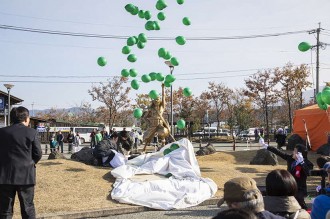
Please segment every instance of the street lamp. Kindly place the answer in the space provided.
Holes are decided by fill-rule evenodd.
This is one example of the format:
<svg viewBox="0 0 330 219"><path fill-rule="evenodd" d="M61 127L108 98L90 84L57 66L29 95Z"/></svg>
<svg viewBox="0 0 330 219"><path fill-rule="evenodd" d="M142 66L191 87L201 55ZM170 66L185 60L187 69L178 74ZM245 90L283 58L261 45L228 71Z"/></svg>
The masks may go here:
<svg viewBox="0 0 330 219"><path fill-rule="evenodd" d="M171 122L171 133L174 138L173 118L173 88L171 84L170 93L170 102L171 102L170 106ZM165 61L165 63L170 69L170 74L172 75L174 68L173 64L169 61Z"/></svg>
<svg viewBox="0 0 330 219"><path fill-rule="evenodd" d="M5 84L3 85L7 88L8 94L8 117L7 126L10 126L10 91L12 87L13 89L14 85L10 84Z"/></svg>

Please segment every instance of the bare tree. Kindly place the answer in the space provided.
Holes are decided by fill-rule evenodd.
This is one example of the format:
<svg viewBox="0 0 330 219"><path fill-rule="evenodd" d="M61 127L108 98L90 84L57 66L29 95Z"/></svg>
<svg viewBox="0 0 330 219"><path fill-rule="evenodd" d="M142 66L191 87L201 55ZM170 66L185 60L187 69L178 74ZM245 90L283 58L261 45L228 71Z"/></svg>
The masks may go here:
<svg viewBox="0 0 330 219"><path fill-rule="evenodd" d="M112 81L110 78L106 84L102 83L101 82L99 86L92 86L91 90L88 90L88 92L92 97L94 102L96 100L104 104L107 109L109 117L108 123L111 128L118 114L118 112L129 107L130 105L130 100L128 97L128 95L130 91L130 87L126 87L126 89L123 85L127 82L128 79L123 77L113 77Z"/></svg>
<svg viewBox="0 0 330 219"><path fill-rule="evenodd" d="M265 116L266 130L267 138L269 139L269 117L268 113L269 111L269 107L272 103L276 103L278 99L278 96L276 95L278 92L275 87L276 87L276 80L274 80L274 74L270 71L272 70L266 70L263 72L260 71L253 75L248 79L244 80L247 88L248 89L244 90L244 94L252 98L258 107L259 106L263 111Z"/></svg>
<svg viewBox="0 0 330 219"><path fill-rule="evenodd" d="M209 86L208 87L209 91L206 92L207 98L211 103L214 106L216 115L217 125L217 134L220 127L220 125L221 115L226 106L226 104L228 101L230 93L230 89L228 88L222 83L217 84L213 82L209 82Z"/></svg>
<svg viewBox="0 0 330 219"><path fill-rule="evenodd" d="M300 107L302 107L302 91L311 85L307 80L309 73L308 69L306 65L302 65L293 69L293 64L289 63L281 69L275 69L275 77L274 79L276 83L280 83L282 86L280 94L280 97L283 97L288 107L287 116L288 114L289 126L290 130L292 130L292 122L293 106L294 102L300 102Z"/></svg>

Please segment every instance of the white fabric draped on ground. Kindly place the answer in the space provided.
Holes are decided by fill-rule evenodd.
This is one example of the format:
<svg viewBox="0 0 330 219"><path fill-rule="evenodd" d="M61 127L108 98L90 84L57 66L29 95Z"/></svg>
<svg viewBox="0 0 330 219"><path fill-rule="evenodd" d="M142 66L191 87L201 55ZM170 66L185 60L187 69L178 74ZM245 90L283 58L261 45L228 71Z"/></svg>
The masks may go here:
<svg viewBox="0 0 330 219"><path fill-rule="evenodd" d="M199 166L191 143L187 138L174 142L181 147L164 156L163 151L171 146L171 144L164 146L159 152L148 154L138 156L138 157L128 161L126 165L121 166L111 171L111 173L116 179L111 194L112 198L122 203L128 203L145 206L150 208L167 210L184 208L194 206L214 196L218 188L216 184L210 179L201 177ZM169 173L173 174L168 179L164 176Z"/></svg>

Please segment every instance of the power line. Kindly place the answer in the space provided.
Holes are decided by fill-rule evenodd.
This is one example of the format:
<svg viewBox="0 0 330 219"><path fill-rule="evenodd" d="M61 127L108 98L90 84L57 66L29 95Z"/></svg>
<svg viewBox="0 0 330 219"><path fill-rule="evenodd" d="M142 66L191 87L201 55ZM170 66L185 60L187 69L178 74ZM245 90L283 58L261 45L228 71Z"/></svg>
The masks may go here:
<svg viewBox="0 0 330 219"><path fill-rule="evenodd" d="M0 29L11 30L38 33L46 34L59 35L67 36L84 37L95 38L112 39L116 39L125 40L131 36L117 35L106 35L90 33L80 33L70 32L58 31L41 29L37 29L25 27L12 26L6 25L0 25ZM210 40L228 40L243 39L260 38L271 37L289 35L295 34L299 34L309 32L308 30L302 30L298 31L295 31L278 33L266 34L249 35L243 36L236 36L220 37L222 36L214 37L186 37L187 40L199 40L203 41ZM150 37L147 39L152 40L174 40L174 38L170 37Z"/></svg>

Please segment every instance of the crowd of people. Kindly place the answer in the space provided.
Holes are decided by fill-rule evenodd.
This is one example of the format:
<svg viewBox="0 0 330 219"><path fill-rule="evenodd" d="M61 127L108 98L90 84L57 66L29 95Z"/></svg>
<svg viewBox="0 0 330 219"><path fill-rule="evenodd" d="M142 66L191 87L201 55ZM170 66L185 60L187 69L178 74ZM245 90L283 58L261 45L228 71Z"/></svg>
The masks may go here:
<svg viewBox="0 0 330 219"><path fill-rule="evenodd" d="M323 157L317 158L317 165L322 176L327 179L327 183L322 184L318 189L319 195L313 200L311 212L309 214L305 200L307 193L307 178L313 168L313 164L308 159L308 150L305 145L299 144L295 146L292 154L288 154L278 148L267 145L261 137L259 141L263 148L277 155L287 161L287 170L276 169L270 172L265 179L266 189L265 197L259 189L255 180L248 177L238 177L227 181L224 185L224 196L218 202L219 207L226 203L228 208L218 213L213 219L238 219L242 218L247 219L251 218L266 219L292 218L297 219L330 219L330 161ZM42 153L39 139L36 130L28 127L30 122L29 111L24 107L20 106L11 110L11 117L12 125L0 129L0 218L12 218L16 193L18 194L21 210L22 218L35 218L34 195L34 189L36 178L35 166L42 157ZM125 128L119 133L112 129L110 133L102 132L96 130L91 135L93 142L90 146L95 148L103 140L107 139L116 146L121 145L129 148L132 142L128 143L128 139L135 138L134 131L130 134ZM116 156L118 148L111 153L103 157L102 162L114 167L121 165L121 156ZM64 135L59 131L56 136L52 135L49 143L53 145L63 152L63 147ZM67 137L69 151L76 145L80 145L80 138L79 133L73 134L72 130Z"/></svg>

